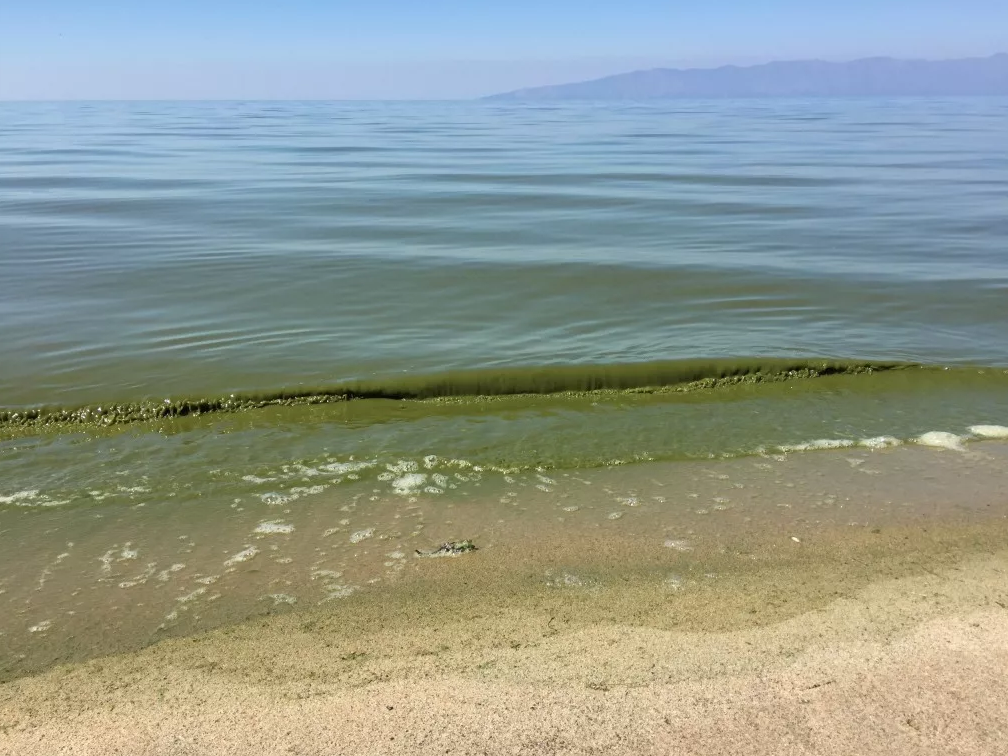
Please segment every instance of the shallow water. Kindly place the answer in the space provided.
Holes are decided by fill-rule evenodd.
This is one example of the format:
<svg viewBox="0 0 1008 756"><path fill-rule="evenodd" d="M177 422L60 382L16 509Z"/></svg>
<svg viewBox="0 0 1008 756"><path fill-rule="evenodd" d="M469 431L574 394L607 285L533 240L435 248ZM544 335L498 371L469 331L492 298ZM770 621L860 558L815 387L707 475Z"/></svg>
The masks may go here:
<svg viewBox="0 0 1008 756"><path fill-rule="evenodd" d="M853 448L817 454L773 454L749 459L639 464L602 469L515 473L467 472L470 488L466 496L439 496L419 489L391 494L365 481L294 501L238 500L220 509L193 502L150 500L145 504L0 510L0 536L19 547L0 552L0 632L5 650L0 656L0 676L16 675L52 664L146 645L164 638L195 632L265 614L323 607L340 614L348 597L413 585L416 580L451 572L453 560L484 560L490 570L510 572L518 590L588 591L617 586L632 575L660 581L672 593L715 579L725 553L769 565L784 550L820 547L844 531L879 532L916 525L939 533L948 526L1003 522L1008 506L1004 486L1008 444L991 442L957 450L918 446L878 449ZM472 539L478 551L439 557L440 544Z"/></svg>

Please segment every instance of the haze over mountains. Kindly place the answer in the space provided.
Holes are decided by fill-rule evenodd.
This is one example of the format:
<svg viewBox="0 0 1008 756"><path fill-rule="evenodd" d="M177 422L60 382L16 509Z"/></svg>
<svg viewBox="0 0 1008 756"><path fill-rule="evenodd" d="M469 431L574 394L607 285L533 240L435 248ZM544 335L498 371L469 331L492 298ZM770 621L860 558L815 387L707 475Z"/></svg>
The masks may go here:
<svg viewBox="0 0 1008 756"><path fill-rule="evenodd" d="M1008 54L1000 53L989 57L933 61L874 57L839 63L815 60L774 62L746 67L728 66L706 69L683 69L661 68L630 72L582 82L522 89L492 96L486 99L527 100L703 98L734 97L791 97L1008 95Z"/></svg>

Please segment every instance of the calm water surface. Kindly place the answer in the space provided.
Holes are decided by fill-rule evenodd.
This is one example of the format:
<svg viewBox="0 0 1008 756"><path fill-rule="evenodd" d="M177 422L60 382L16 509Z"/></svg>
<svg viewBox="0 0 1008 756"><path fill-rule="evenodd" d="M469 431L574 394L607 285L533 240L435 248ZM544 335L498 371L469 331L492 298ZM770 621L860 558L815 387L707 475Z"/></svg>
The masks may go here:
<svg viewBox="0 0 1008 756"><path fill-rule="evenodd" d="M1008 100L790 100L611 105L170 103L0 104L0 406L72 405L149 397L275 390L356 378L467 368L710 357L817 356L1008 366L1008 152L1004 140Z"/></svg>

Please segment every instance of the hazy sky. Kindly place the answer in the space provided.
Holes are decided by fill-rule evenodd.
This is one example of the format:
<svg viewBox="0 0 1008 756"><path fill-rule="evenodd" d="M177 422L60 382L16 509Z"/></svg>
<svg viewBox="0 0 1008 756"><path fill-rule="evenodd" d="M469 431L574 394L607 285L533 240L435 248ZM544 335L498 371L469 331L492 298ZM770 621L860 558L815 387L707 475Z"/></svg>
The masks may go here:
<svg viewBox="0 0 1008 756"><path fill-rule="evenodd" d="M235 98L468 98L526 86L564 82L659 65L700 66L812 57L841 60L872 55L936 58L1008 52L1008 2L1004 0L698 0L687 2L648 0L595 1L589 0L371 0L367 2L308 0L201 0L0 0L0 99Z"/></svg>

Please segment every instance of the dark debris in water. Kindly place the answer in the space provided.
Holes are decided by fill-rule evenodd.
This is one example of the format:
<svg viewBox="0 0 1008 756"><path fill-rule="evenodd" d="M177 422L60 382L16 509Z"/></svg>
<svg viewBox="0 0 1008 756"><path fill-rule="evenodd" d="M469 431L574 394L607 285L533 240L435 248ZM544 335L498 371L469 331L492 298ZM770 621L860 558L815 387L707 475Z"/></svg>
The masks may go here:
<svg viewBox="0 0 1008 756"><path fill-rule="evenodd" d="M431 557L454 556L478 550L476 546L471 540L462 540L460 541L450 541L443 543L436 549L426 551L416 550L416 555L422 557Z"/></svg>

